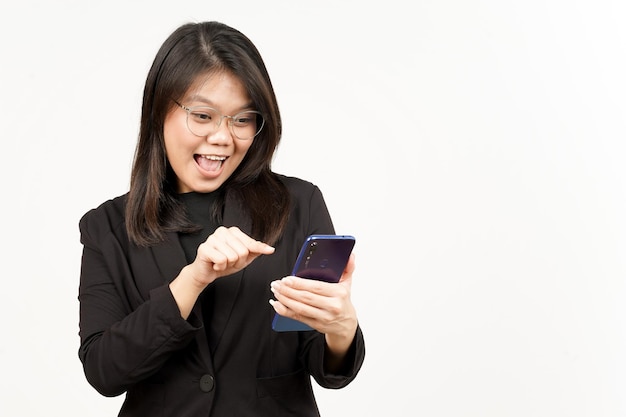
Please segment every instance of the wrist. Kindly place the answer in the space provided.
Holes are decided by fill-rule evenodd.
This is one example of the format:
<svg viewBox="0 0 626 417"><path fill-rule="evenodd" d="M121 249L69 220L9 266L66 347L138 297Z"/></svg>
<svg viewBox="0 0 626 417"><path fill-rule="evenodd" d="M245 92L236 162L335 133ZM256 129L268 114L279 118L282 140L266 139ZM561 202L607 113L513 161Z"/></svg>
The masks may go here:
<svg viewBox="0 0 626 417"><path fill-rule="evenodd" d="M197 292L199 294L205 289L212 280L208 281L196 268L195 263L191 263L183 268L177 279L184 281L186 286L189 286L190 290Z"/></svg>
<svg viewBox="0 0 626 417"><path fill-rule="evenodd" d="M342 355L348 350L352 343L356 334L357 326L356 320L353 325L349 327L344 329L344 331L337 333L329 333L325 334L325 339L327 347L331 353Z"/></svg>
<svg viewBox="0 0 626 417"><path fill-rule="evenodd" d="M196 273L191 265L188 265L183 268L179 274L169 285L170 290L179 308L181 315L184 319L187 319L191 312L199 296L208 284L198 281Z"/></svg>

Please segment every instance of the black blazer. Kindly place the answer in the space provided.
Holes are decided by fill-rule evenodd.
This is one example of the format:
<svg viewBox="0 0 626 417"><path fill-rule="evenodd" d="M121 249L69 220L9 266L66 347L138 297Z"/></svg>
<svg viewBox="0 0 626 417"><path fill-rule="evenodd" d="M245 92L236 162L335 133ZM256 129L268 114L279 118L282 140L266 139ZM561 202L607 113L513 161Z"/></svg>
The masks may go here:
<svg viewBox="0 0 626 417"><path fill-rule="evenodd" d="M79 294L80 308L80 356L88 382L103 395L115 396L127 392L119 416L225 416L319 416L311 385L311 375L321 387L342 388L353 380L361 367L365 352L363 336L360 327L350 351L348 365L341 375L326 374L323 368L324 336L316 331L276 333L271 328L273 310L267 301L272 297L269 285L271 281L290 274L301 244L310 233L334 234L334 228L321 192L312 184L292 177L281 177L291 193L292 207L288 225L273 254L259 257L244 270L215 282L214 314L209 329L205 329L199 300L188 320L183 320L168 286L187 263L176 233L169 234L165 242L148 248L139 247L130 243L125 230L124 215L126 195L108 201L85 214L79 223L83 248ZM250 223L237 207L227 204L225 208L224 226L237 225L245 232L250 233Z"/></svg>

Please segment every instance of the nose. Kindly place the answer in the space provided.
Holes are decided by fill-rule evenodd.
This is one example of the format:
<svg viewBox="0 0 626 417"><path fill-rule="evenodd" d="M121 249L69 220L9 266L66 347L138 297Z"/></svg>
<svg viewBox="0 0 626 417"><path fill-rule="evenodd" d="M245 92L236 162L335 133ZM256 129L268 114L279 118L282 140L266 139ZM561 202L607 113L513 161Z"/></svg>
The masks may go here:
<svg viewBox="0 0 626 417"><path fill-rule="evenodd" d="M220 119L217 121L215 131L208 135L207 139L209 143L217 144L221 144L223 145L228 144L233 141L233 137L232 132L230 126L232 120L228 120L224 123L222 123L226 117L226 119L232 117L230 116L221 115Z"/></svg>

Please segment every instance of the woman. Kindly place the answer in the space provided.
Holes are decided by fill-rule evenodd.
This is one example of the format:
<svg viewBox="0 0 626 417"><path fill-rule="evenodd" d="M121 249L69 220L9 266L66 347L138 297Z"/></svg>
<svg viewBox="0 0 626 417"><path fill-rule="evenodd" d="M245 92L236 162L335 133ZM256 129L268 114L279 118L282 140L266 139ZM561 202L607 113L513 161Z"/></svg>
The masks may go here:
<svg viewBox="0 0 626 417"><path fill-rule="evenodd" d="M319 416L311 385L311 376L321 387L340 388L353 381L364 359L364 341L349 294L355 261L352 255L338 285L288 276L302 244L309 234L334 234L332 222L319 188L308 182L272 173L270 165L281 136L281 119L270 78L255 46L242 33L219 22L183 25L170 35L156 56L145 85L139 138L133 165L129 192L88 212L79 222L83 251L79 294L81 343L79 354L88 382L105 397L127 393L119 416ZM270 325L275 312L308 324L315 331L273 332Z"/></svg>

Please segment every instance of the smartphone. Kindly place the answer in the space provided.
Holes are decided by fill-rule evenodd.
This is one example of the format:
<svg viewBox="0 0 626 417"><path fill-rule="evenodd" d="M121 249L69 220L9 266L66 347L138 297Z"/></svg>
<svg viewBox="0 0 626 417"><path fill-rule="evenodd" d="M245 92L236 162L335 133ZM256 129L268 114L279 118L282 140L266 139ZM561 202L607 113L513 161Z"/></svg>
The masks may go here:
<svg viewBox="0 0 626 417"><path fill-rule="evenodd" d="M334 283L338 282L346 266L355 243L355 237L348 235L312 235L307 238L303 244L296 261L291 275L309 279L314 279ZM286 331L294 331L313 330L310 326L293 319L275 314L272 324L272 329L279 332Z"/></svg>

